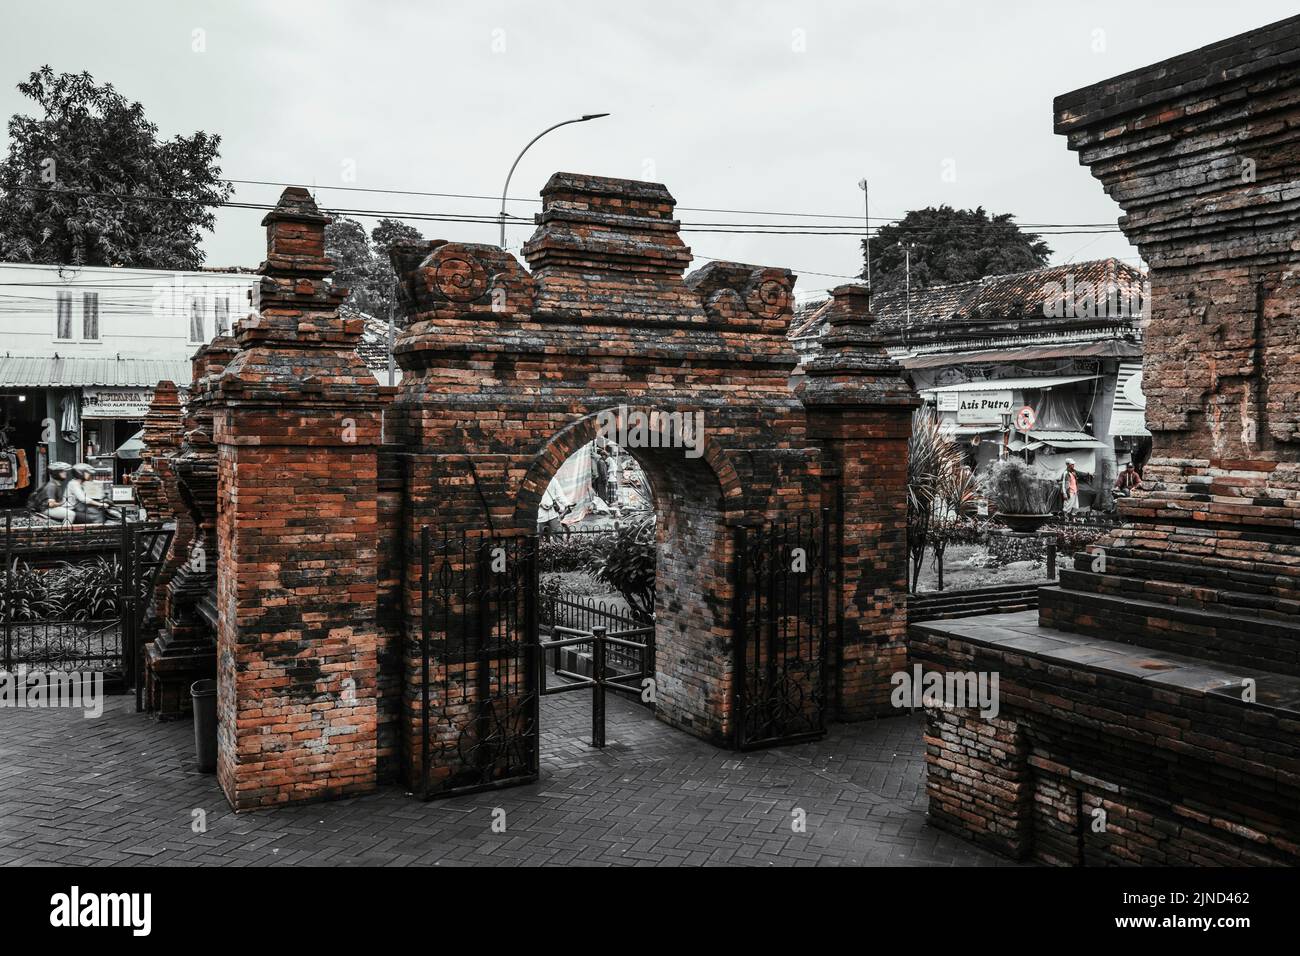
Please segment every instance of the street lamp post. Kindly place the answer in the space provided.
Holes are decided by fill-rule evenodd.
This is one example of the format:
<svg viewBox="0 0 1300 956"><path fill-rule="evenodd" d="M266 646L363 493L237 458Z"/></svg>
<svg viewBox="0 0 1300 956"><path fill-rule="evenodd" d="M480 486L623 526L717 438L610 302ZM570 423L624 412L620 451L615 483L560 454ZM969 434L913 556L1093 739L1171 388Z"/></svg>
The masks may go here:
<svg viewBox="0 0 1300 956"><path fill-rule="evenodd" d="M869 182L864 178L857 183L864 193L864 225L866 272L866 287L871 288L871 259L869 213Z"/></svg>
<svg viewBox="0 0 1300 956"><path fill-rule="evenodd" d="M506 202L510 181L519 162L531 146L548 133L563 126L597 119L611 115L605 112L598 114L586 114L578 118L567 120L556 124L544 130L532 139L520 152L512 164L503 188L500 216L500 246L504 249L506 242L505 238L506 218Z"/></svg>

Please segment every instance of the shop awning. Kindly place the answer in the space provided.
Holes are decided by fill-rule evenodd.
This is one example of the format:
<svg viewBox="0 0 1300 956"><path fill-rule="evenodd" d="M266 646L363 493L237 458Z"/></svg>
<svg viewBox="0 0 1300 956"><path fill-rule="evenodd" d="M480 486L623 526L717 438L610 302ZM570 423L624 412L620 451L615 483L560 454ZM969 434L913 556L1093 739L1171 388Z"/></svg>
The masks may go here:
<svg viewBox="0 0 1300 956"><path fill-rule="evenodd" d="M0 387L72 388L85 386L154 388L159 381L170 380L181 386L188 386L191 379L191 363L187 360L98 357L62 357L2 356L0 360Z"/></svg>
<svg viewBox="0 0 1300 956"><path fill-rule="evenodd" d="M1052 447L1070 449L1103 448L1107 447L1105 443L1083 432L1065 431L1039 431L1031 430L1028 434L1031 439Z"/></svg>
<svg viewBox="0 0 1300 956"><path fill-rule="evenodd" d="M979 381L921 389L921 393L951 393L1035 389L1043 389L1095 379L1099 377L1095 375L1077 375L1075 376L1051 376Z"/></svg>
<svg viewBox="0 0 1300 956"><path fill-rule="evenodd" d="M897 359L906 369L918 369L988 362L1016 362L1070 358L1105 358L1140 359L1142 354L1141 344L1123 339L1109 339L1101 342L1069 343L966 352L952 351L905 356Z"/></svg>

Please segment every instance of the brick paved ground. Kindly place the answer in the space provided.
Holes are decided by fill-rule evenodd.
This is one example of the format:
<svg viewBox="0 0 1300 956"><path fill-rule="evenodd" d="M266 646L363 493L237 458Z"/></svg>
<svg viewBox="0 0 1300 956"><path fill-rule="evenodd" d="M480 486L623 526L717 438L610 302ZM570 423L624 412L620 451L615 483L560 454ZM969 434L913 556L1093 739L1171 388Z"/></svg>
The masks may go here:
<svg viewBox="0 0 1300 956"><path fill-rule="evenodd" d="M133 698L112 698L103 718L90 721L68 710L0 710L0 864L199 865L324 864L396 865L527 864L663 865L719 863L758 865L872 864L953 865L1004 863L926 825L920 719L911 716L853 725L836 725L823 743L744 754L719 750L662 725L635 703L611 696L607 749L600 753L587 746L589 695L576 693L544 698L543 778L534 785L424 804L393 788L365 798L237 815L229 810L213 777L196 773L190 723L159 724L133 712ZM191 832L193 809L207 810L207 833ZM807 833L791 832L793 809L806 810ZM506 810L506 833L491 833L493 809Z"/></svg>

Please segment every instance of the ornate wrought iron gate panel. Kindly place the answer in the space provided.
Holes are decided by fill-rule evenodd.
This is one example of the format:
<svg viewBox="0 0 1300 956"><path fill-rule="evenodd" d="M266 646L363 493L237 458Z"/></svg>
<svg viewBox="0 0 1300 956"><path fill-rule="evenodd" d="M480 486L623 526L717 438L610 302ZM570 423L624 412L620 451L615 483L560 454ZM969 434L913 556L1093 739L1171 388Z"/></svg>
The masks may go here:
<svg viewBox="0 0 1300 956"><path fill-rule="evenodd" d="M737 528L735 539L736 576L734 705L737 747L746 750L822 737L828 700L829 590L833 565L828 512L817 514L795 514L758 529Z"/></svg>
<svg viewBox="0 0 1300 956"><path fill-rule="evenodd" d="M534 781L538 774L539 712L536 601L536 538L532 536L509 538L435 536L425 527L421 539L421 758L422 796L426 799Z"/></svg>

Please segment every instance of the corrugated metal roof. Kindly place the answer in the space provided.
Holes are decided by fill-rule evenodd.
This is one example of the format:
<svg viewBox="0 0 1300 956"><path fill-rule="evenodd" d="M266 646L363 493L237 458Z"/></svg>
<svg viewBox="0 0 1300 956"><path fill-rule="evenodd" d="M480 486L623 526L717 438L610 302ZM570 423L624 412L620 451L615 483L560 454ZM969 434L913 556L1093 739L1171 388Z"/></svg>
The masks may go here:
<svg viewBox="0 0 1300 956"><path fill-rule="evenodd" d="M1052 345L1031 346L971 352L928 353L902 357L898 360L905 368L912 369L930 368L981 362L1007 362L1079 357L1102 357L1139 358L1142 353L1142 346L1136 343L1118 339L1111 339L1106 341Z"/></svg>
<svg viewBox="0 0 1300 956"><path fill-rule="evenodd" d="M1082 432L1062 431L1044 431L1032 430L1028 432L1029 438L1054 447L1067 448L1105 448L1106 444L1092 436Z"/></svg>
<svg viewBox="0 0 1300 956"><path fill-rule="evenodd" d="M1008 390L1043 389L1095 379L1099 377L1095 375L1079 375L1077 376L1052 376L994 380L985 380L923 389L919 390L924 393L942 393Z"/></svg>
<svg viewBox="0 0 1300 956"><path fill-rule="evenodd" d="M191 384L192 364L187 360L151 359L107 357L66 357L2 356L0 360L0 387L75 387L86 386L129 387L155 387L159 381L170 380L183 387Z"/></svg>

